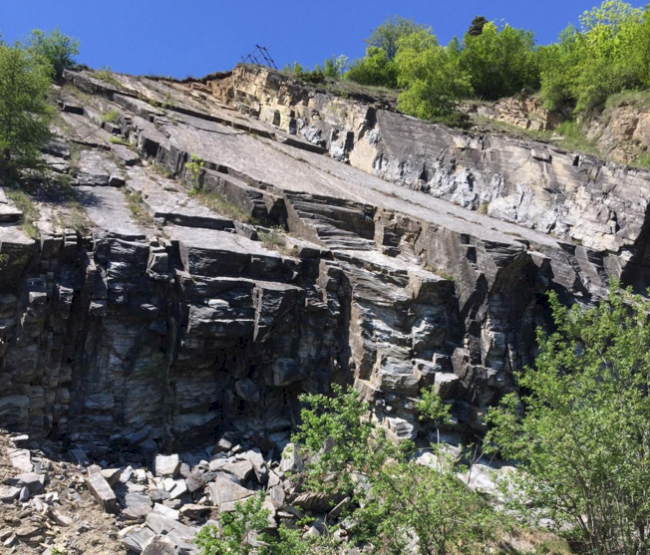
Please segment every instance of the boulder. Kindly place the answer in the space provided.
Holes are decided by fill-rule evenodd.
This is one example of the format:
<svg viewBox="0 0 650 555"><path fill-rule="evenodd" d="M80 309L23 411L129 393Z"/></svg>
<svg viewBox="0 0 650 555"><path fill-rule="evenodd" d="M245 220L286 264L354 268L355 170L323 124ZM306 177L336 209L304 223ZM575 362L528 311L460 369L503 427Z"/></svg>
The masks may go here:
<svg viewBox="0 0 650 555"><path fill-rule="evenodd" d="M176 453L172 455L157 455L155 459L155 475L158 477L175 477L180 469L181 462L179 457Z"/></svg>
<svg viewBox="0 0 650 555"><path fill-rule="evenodd" d="M219 475L216 480L208 485L209 496L213 504L218 507L220 512L229 512L233 511L237 502L242 502L256 494L256 492L243 487L229 479Z"/></svg>
<svg viewBox="0 0 650 555"><path fill-rule="evenodd" d="M142 551L142 555L177 555L180 553L174 541L163 536L152 536L147 542Z"/></svg>
<svg viewBox="0 0 650 555"><path fill-rule="evenodd" d="M106 513L113 513L117 512L117 499L112 489L104 477L99 473L94 473L86 476L86 482L91 493Z"/></svg>

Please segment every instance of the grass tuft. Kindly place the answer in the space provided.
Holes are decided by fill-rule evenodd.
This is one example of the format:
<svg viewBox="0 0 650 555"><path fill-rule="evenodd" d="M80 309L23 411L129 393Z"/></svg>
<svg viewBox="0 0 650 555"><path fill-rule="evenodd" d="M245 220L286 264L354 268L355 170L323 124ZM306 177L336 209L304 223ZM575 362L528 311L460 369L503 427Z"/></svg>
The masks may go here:
<svg viewBox="0 0 650 555"><path fill-rule="evenodd" d="M254 225L259 223L256 218L252 217L249 213L237 205L231 202L222 195L215 192L208 192L201 190L193 189L189 191L189 195L194 197L199 202L208 208L224 216L240 222Z"/></svg>
<svg viewBox="0 0 650 555"><path fill-rule="evenodd" d="M7 196L23 214L23 219L21 225L22 230L32 239L36 239L39 235L36 225L39 216L39 212L30 195L23 190L16 188L7 188L5 192Z"/></svg>
<svg viewBox="0 0 650 555"><path fill-rule="evenodd" d="M153 226L154 222L153 218L147 209L144 203L144 200L140 191L133 191L126 189L125 193L127 205L131 212L134 219L138 224L146 226Z"/></svg>
<svg viewBox="0 0 650 555"><path fill-rule="evenodd" d="M103 114L101 117L102 121L112 123L114 123L118 121L120 117L120 113L119 111L115 109L111 109Z"/></svg>

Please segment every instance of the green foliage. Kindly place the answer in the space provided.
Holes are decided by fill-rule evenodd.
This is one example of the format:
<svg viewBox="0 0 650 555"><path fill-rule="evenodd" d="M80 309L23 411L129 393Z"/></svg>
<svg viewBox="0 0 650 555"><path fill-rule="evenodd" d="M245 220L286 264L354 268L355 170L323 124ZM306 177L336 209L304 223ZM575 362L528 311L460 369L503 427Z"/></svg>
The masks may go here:
<svg viewBox="0 0 650 555"><path fill-rule="evenodd" d="M354 61L344 76L347 79L364 85L381 86L392 88L397 88L397 67L394 61L389 58L385 50L371 45L366 51L365 57Z"/></svg>
<svg viewBox="0 0 650 555"><path fill-rule="evenodd" d="M258 233L260 240L266 247L277 250L283 251L286 246L286 241L284 233L284 229L281 227L274 227L269 231L259 231Z"/></svg>
<svg viewBox="0 0 650 555"><path fill-rule="evenodd" d="M102 121L107 122L114 123L118 121L120 117L120 113L119 111L115 109L111 109L103 114L101 117Z"/></svg>
<svg viewBox="0 0 650 555"><path fill-rule="evenodd" d="M471 553L487 543L495 526L494 512L456 476L457 469L438 446L432 447L440 463L435 469L418 464L411 457L414 448L410 441L395 445L387 438L383 429L377 427L368 417L368 404L361 402L353 390L345 391L334 384L332 397L316 394L303 396L302 423L295 438L310 461L305 470L305 486L314 491L343 494L349 497L348 518L356 524L350 531L353 543L366 543L370 553L406 553L409 542L415 540L420 553L427 555L440 555L450 553ZM432 398L433 392L428 392L421 405L425 411L429 408L433 417L444 419L446 411Z"/></svg>
<svg viewBox="0 0 650 555"><path fill-rule="evenodd" d="M185 164L185 166L189 174L191 182L195 188L198 188L200 180L203 170L205 163L196 155L192 153L190 161Z"/></svg>
<svg viewBox="0 0 650 555"><path fill-rule="evenodd" d="M27 47L32 55L42 57L47 60L54 70L54 76L57 81L62 80L64 69L69 69L75 66L75 58L79 53L80 41L63 34L57 26L49 35L40 30L33 30L27 41Z"/></svg>
<svg viewBox="0 0 650 555"><path fill-rule="evenodd" d="M38 238L38 231L36 227L36 222L39 216L39 212L30 195L26 192L16 187L10 187L5 190L7 196L23 214L21 225L22 230L31 238Z"/></svg>
<svg viewBox="0 0 650 555"><path fill-rule="evenodd" d="M195 198L198 202L222 215L237 221L250 224L260 223L246 211L237 205L231 202L224 196L216 192L208 192L202 189L193 188L187 193L191 196Z"/></svg>
<svg viewBox="0 0 650 555"><path fill-rule="evenodd" d="M458 58L443 47L438 45L436 37L429 31L422 30L400 39L398 52L394 60L398 70L398 83L403 89L398 98L398 106L401 112L423 119L430 119L451 114L454 110L458 99L470 95L472 91L469 75L460 68Z"/></svg>
<svg viewBox="0 0 650 555"><path fill-rule="evenodd" d="M399 49L400 41L411 35L421 33L427 34L432 31L423 25L417 24L412 19L405 19L399 16L389 17L389 18L377 28L373 29L369 38L364 40L368 46L364 57L354 61L345 75L346 79L365 85L380 86L394 88L398 87L398 68L394 60Z"/></svg>
<svg viewBox="0 0 650 555"><path fill-rule="evenodd" d="M347 71L348 65L348 60L346 56L341 55L337 57L332 57L325 60L323 70L323 74L328 78L335 79L339 79Z"/></svg>
<svg viewBox="0 0 650 555"><path fill-rule="evenodd" d="M570 108L587 115L600 110L610 96L625 91L639 91L650 86L650 5L642 10L620 0L604 0L602 5L580 15L578 27L571 25L561 32L556 43L545 46L535 46L533 32L506 25L499 26L482 16L475 17L462 41L453 38L446 47L437 44L430 28L398 16L392 17L374 30L366 42L368 46L364 57L354 61L343 75L345 79L364 85L406 89L400 100L400 109L406 113L427 119L434 119L453 113L453 105L458 98L471 97L493 100L515 94L524 89L538 90L548 109ZM343 71L333 58L309 71L296 63L284 70L310 83L325 84L329 76L338 79ZM400 58L400 50L404 45L408 51Z"/></svg>
<svg viewBox="0 0 650 555"><path fill-rule="evenodd" d="M556 127L552 134L562 136L558 141L564 148L573 151L579 151L598 156L600 153L595 142L587 139L584 132L579 123L567 120Z"/></svg>
<svg viewBox="0 0 650 555"><path fill-rule="evenodd" d="M115 76L113 72L109 66L104 66L95 72L95 77L105 82L114 86L119 89L122 88L122 84L120 82Z"/></svg>
<svg viewBox="0 0 650 555"><path fill-rule="evenodd" d="M434 422L439 426L448 423L450 420L449 410L450 412L450 406L444 402L440 396L436 392L434 386L421 391L421 395L416 403L416 407L420 414L420 419L428 419Z"/></svg>
<svg viewBox="0 0 650 555"><path fill-rule="evenodd" d="M539 77L534 48L534 37L532 32L514 28L506 24L500 30L493 22L485 22L481 27L481 32L477 34L467 33L464 38L462 49L460 53L460 68L470 75L470 81L476 96L487 99L496 99L514 94L525 88L537 88L539 84Z"/></svg>
<svg viewBox="0 0 650 555"><path fill-rule="evenodd" d="M154 224L153 219L146 206L141 192L139 191L126 190L125 193L128 207L132 214L134 220L141 225L150 226Z"/></svg>
<svg viewBox="0 0 650 555"><path fill-rule="evenodd" d="M650 489L650 397L647 392L650 381L650 326L646 299L614 285L607 298L588 310L575 305L571 310L561 306L555 295L550 294L550 303L557 330L549 335L538 333L540 349L535 368L528 368L519 377L520 385L525 393L520 401L514 394L507 396L501 408L490 411L489 419L494 426L487 439L500 448L503 456L520 461L522 472L516 483L522 492L521 500L527 502L517 508L523 518L550 516L559 528L570 529L573 541L579 543L585 552L595 555L617 553L627 555L647 553L650 546L650 501L647 493Z"/></svg>
<svg viewBox="0 0 650 555"><path fill-rule="evenodd" d="M270 511L263 508L265 493L261 490L258 495L249 498L243 503L236 503L234 511L220 514L219 525L208 525L202 528L193 540L201 549L200 555L249 555L253 553L257 555L310 555L314 553L321 555L335 555L335 543L331 537L303 537L302 530L280 526L277 535L272 535L266 532Z"/></svg>
<svg viewBox="0 0 650 555"><path fill-rule="evenodd" d="M262 507L264 502L264 491L248 499L243 503L237 503L233 512L222 513L219 518L219 526L209 525L202 528L193 541L201 548L201 555L248 555L254 551L259 554L268 553L264 546L258 551L259 542L267 542L267 537L262 532L268 525L268 518L271 512Z"/></svg>
<svg viewBox="0 0 650 555"><path fill-rule="evenodd" d="M650 22L643 11L619 0L605 0L601 6L584 13L580 18L580 29L570 27L561 34L558 43L540 50L541 84L541 94L549 107L555 107L564 102L575 104L577 111L588 113L603 106L609 96L618 92L650 85Z"/></svg>
<svg viewBox="0 0 650 555"><path fill-rule="evenodd" d="M51 67L43 58L34 56L18 42L12 46L0 43L0 175L15 175L20 169L40 167L41 163L40 149L50 137L49 125L54 116L54 110L48 100L51 82Z"/></svg>
<svg viewBox="0 0 650 555"><path fill-rule="evenodd" d="M380 25L371 31L370 36L364 40L369 46L384 51L389 61L393 60L397 54L400 40L412 34L429 30L426 26L415 23L412 19L406 19L397 15L389 17Z"/></svg>
<svg viewBox="0 0 650 555"><path fill-rule="evenodd" d="M293 65L289 64L283 68L283 72L308 83L315 84L324 84L329 79L338 80L345 74L348 68L348 58L342 55L337 57L333 57L326 59L322 67L318 64L311 70L305 68L295 61Z"/></svg>

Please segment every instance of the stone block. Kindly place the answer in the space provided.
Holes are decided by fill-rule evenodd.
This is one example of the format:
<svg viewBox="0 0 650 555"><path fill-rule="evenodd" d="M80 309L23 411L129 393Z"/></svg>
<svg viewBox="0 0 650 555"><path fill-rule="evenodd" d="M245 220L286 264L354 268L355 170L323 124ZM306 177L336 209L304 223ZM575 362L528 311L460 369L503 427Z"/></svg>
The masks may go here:
<svg viewBox="0 0 650 555"><path fill-rule="evenodd" d="M112 489L104 477L99 473L93 473L86 477L86 482L90 491L105 512L112 513L116 513L118 508L117 503L117 499Z"/></svg>

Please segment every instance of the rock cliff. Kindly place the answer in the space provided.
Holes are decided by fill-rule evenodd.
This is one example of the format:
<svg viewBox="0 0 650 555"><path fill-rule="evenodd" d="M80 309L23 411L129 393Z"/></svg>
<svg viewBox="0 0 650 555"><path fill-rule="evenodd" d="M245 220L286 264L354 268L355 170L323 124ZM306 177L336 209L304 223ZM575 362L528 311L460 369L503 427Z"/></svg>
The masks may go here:
<svg viewBox="0 0 650 555"><path fill-rule="evenodd" d="M424 434L413 403L421 388L432 384L453 407L453 434L481 434L485 408L515 386L512 374L534 360L536 326L550 324L544 293L554 289L565 303L590 303L604 291L613 276L644 290L648 283L648 208L650 173L539 143L476 131L465 132L419 121L395 112L390 102L361 95L338 95L293 81L277 72L242 64L231 72L183 82L89 71L68 71L65 85L55 90L60 109L55 128L57 137L44 151L50 173L31 179L32 217L13 191L0 189L0 425L39 437L63 438L100 456L123 447L153 453L166 446L212 440L228 430L271 438L284 437L297 419L299 393L326 390L333 381L353 384L373 405L376 416L396 438Z"/></svg>

